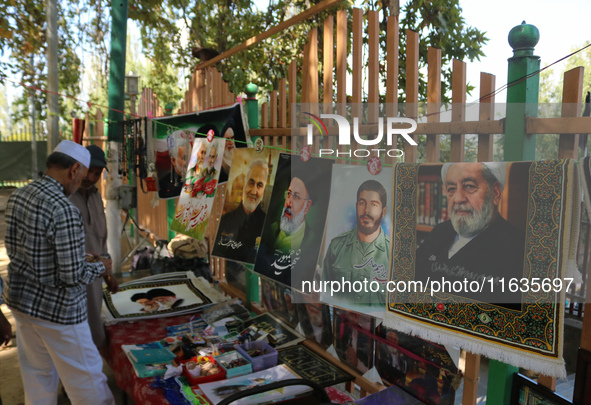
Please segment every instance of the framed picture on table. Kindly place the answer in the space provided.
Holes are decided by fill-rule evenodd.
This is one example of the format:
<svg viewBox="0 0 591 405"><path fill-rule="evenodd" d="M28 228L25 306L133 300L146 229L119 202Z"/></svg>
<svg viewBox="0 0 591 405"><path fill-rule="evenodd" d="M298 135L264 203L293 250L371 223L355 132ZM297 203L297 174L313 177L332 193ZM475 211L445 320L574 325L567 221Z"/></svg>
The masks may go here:
<svg viewBox="0 0 591 405"><path fill-rule="evenodd" d="M573 397L573 403L585 405L591 404L591 352L579 347L577 358L577 364Z"/></svg>
<svg viewBox="0 0 591 405"><path fill-rule="evenodd" d="M545 387L526 377L519 373L515 373L514 376L510 405L572 405L573 403Z"/></svg>
<svg viewBox="0 0 591 405"><path fill-rule="evenodd" d="M119 292L112 294L108 291L104 291L104 301L109 314L115 319L128 320L172 316L197 310L212 302L189 279L179 280L149 282L127 285L120 288Z"/></svg>

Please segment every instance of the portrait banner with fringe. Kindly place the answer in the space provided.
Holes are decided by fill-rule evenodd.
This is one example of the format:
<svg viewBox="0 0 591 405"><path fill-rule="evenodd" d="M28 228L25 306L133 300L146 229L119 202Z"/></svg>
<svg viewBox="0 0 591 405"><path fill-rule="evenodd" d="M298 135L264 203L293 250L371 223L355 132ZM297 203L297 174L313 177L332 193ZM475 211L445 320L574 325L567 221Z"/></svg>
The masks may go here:
<svg viewBox="0 0 591 405"><path fill-rule="evenodd" d="M385 326L441 344L451 345L507 363L553 377L566 377L562 353L565 291L581 280L575 264L580 214L578 173L570 160L534 162L418 164L397 164L394 175L394 224L392 242L393 248Z"/></svg>

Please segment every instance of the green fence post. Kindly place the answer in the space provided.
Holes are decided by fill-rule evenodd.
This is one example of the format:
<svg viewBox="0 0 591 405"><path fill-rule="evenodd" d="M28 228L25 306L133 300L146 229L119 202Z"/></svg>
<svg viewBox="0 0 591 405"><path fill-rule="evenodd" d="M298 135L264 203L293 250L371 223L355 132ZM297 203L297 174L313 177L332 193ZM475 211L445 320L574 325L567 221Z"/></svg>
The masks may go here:
<svg viewBox="0 0 591 405"><path fill-rule="evenodd" d="M123 111L125 106L124 99L124 85L126 54L128 7L128 0L123 0L111 3L111 45L108 91L108 110L107 165L108 169L105 194L106 204L106 212L111 214L107 214L107 226L108 232L107 247L113 262L113 274L121 273L121 235L122 225L119 202L119 188L122 183L122 179L118 172L119 165L127 162L119 162L119 151L122 146L123 135L122 124L124 117Z"/></svg>
<svg viewBox="0 0 591 405"><path fill-rule="evenodd" d="M539 85L539 74L523 79L528 75L539 70L540 66L540 57L533 55L534 48L539 40L539 31L535 26L524 23L515 27L510 31L508 39L514 54L508 61L508 82L510 86L507 90L507 110L505 128L504 151L504 161L535 160L535 135L526 135L525 130L525 117L537 117Z"/></svg>
<svg viewBox="0 0 591 405"><path fill-rule="evenodd" d="M248 123L250 129L258 129L259 125L259 121L258 116L259 112L258 107L258 101L256 97L259 88L253 83L248 83L245 88L245 92L247 96L246 102ZM258 276L248 269L245 274L246 284L246 303L249 308L251 302L260 302L259 291L259 281Z"/></svg>
<svg viewBox="0 0 591 405"><path fill-rule="evenodd" d="M514 54L508 61L508 82L510 86L507 90L507 111L505 127L504 148L504 161L535 160L535 135L527 135L525 129L526 117L537 117L539 84L539 74L525 79L528 75L539 70L540 66L540 57L533 55L534 48L539 40L539 31L535 26L524 23L515 27L510 31L508 39ZM510 400L513 376L519 368L491 359L489 364L486 405L509 404Z"/></svg>

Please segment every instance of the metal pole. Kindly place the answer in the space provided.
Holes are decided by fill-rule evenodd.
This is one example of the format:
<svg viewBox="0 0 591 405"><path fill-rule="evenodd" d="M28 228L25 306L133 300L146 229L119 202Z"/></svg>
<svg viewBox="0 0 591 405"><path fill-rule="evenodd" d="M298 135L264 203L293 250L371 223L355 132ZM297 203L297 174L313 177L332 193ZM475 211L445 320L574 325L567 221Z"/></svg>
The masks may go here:
<svg viewBox="0 0 591 405"><path fill-rule="evenodd" d="M134 94L130 94L130 111L132 120L136 119L136 107L135 103L136 95ZM136 188L136 194L138 189L138 184L137 173L135 169L135 160L134 163L134 173L130 177L132 185ZM140 241L139 234L139 230L134 229L133 236L133 242L135 247L137 248ZM139 224L139 219L138 208L133 208L131 212L135 224ZM135 150L138 145L133 145L131 150ZM135 225L131 225L132 229L136 226Z"/></svg>
<svg viewBox="0 0 591 405"><path fill-rule="evenodd" d="M122 226L118 192L122 182L122 177L119 173L119 154L122 138L122 124L124 117L125 100L124 95L125 61L128 9L128 0L121 0L112 3L111 16L111 44L110 67L108 94L109 109L107 161L108 172L106 182L106 211L108 235L107 246L113 261L113 273L121 273L121 230Z"/></svg>
<svg viewBox="0 0 591 405"><path fill-rule="evenodd" d="M30 89L29 98L30 107L31 125L31 140L32 162L32 179L37 181L38 175L37 155L36 134L36 119L35 96L34 89ZM31 53L30 61L31 65L32 77L33 79L35 77L34 72L34 57Z"/></svg>
<svg viewBox="0 0 591 405"><path fill-rule="evenodd" d="M58 23L57 0L47 0L47 62L48 68L47 83L48 117L47 121L48 125L47 154L49 155L57 145L60 139L59 130L59 119L58 80Z"/></svg>

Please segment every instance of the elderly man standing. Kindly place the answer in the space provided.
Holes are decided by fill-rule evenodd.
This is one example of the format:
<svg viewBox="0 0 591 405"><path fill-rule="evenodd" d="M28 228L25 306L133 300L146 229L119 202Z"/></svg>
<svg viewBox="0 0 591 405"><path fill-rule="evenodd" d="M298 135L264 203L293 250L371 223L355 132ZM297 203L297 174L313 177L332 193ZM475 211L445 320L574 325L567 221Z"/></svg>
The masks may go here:
<svg viewBox="0 0 591 405"><path fill-rule="evenodd" d="M499 214L498 209L506 177L505 163L456 163L444 165L442 171L444 190L447 196L448 212L451 219L436 226L416 251L416 274L419 279L426 279L430 277L444 278L450 281L481 281L484 276L488 279L498 277L520 277L523 271L524 249L524 236L522 232L509 223ZM461 294L487 302L494 302L484 294L473 295ZM504 299L495 293L494 300Z"/></svg>
<svg viewBox="0 0 591 405"><path fill-rule="evenodd" d="M69 197L72 202L80 212L84 226L86 251L98 255L107 256L107 230L105 212L102 198L95 184L99 181L106 166L105 154L101 148L95 145L86 146L91 155L90 166L87 176L82 181L80 188ZM98 278L87 286L88 318L93 341L100 351L106 344L106 337L101 317L101 313L103 297L102 279ZM114 277L108 280L110 289L116 291L118 284Z"/></svg>
<svg viewBox="0 0 591 405"><path fill-rule="evenodd" d="M225 214L221 218L216 241L214 247L213 254L244 262L253 263L256 255L256 240L261 234L266 214L260 206L266 187L269 168L266 160L258 158L252 161L247 172L241 202L237 208Z"/></svg>
<svg viewBox="0 0 591 405"><path fill-rule="evenodd" d="M5 242L9 259L6 303L12 310L16 323L18 353L27 404L56 404L60 377L73 404L114 404L113 396L107 385L107 380L102 371L103 362L96 347L93 343L87 319L86 286L99 277L110 278L111 260L95 256L92 263L86 261L84 228L80 213L67 197L76 191L87 174L91 158L89 150L71 141L62 141L47 158L47 171L42 178L15 191L8 200L6 211L7 231Z"/></svg>

